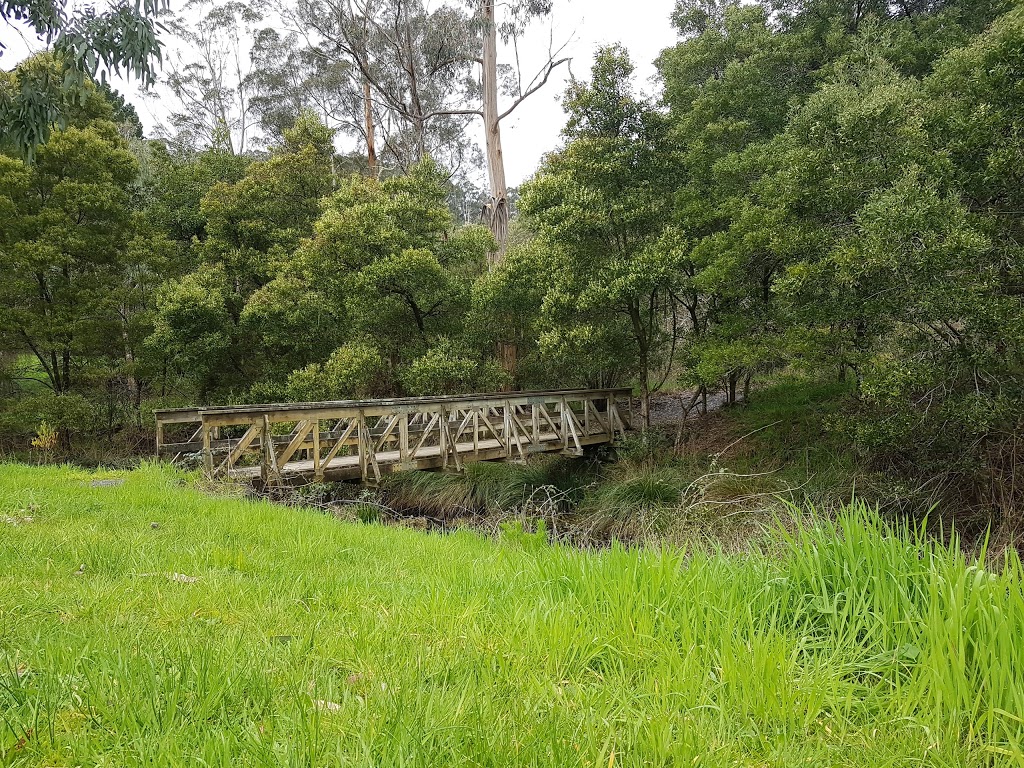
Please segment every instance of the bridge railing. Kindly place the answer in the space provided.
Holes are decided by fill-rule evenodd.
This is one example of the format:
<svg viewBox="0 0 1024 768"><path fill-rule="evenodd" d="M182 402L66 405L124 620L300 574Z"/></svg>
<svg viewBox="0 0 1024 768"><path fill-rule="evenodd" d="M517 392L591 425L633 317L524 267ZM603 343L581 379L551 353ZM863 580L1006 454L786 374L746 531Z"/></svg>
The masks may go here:
<svg viewBox="0 0 1024 768"><path fill-rule="evenodd" d="M199 453L209 474L261 479L265 483L281 482L286 476L306 476L317 481L329 478L378 481L385 472L432 468L461 470L466 462L510 458L524 458L532 453L555 451L578 456L587 445L611 442L629 426L618 402L631 396L628 389L601 389L312 403L296 403L156 411L158 456L179 457ZM181 433L173 440L169 439L173 430Z"/></svg>

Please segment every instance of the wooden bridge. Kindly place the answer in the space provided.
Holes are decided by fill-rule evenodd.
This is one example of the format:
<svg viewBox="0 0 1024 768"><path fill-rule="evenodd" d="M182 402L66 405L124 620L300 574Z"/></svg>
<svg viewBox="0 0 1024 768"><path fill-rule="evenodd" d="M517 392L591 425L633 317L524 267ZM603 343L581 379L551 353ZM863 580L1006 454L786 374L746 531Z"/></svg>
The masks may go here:
<svg viewBox="0 0 1024 768"><path fill-rule="evenodd" d="M619 401L630 398L630 389L610 389L409 398L378 400L216 407L156 411L158 456L178 459L199 453L208 474L270 485L301 482L356 479L375 484L388 472L418 469L462 470L467 462L493 460L521 460L534 453L553 452L579 456L586 446L612 442L630 426L620 410Z"/></svg>

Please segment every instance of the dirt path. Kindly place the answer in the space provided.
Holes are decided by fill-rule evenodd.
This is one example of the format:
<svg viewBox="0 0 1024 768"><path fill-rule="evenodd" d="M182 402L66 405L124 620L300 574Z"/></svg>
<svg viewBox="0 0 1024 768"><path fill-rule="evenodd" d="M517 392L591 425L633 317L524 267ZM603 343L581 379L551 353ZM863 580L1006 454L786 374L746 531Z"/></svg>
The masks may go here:
<svg viewBox="0 0 1024 768"><path fill-rule="evenodd" d="M668 394L660 393L651 397L651 420L652 426L677 425L683 416L683 404L689 402L693 392L684 392L677 394ZM726 402L725 392L709 394L707 400L708 413L716 411L723 407ZM687 418L691 421L700 418L702 414L699 403L690 410ZM639 421L640 407L640 398L633 398L632 402L635 418Z"/></svg>

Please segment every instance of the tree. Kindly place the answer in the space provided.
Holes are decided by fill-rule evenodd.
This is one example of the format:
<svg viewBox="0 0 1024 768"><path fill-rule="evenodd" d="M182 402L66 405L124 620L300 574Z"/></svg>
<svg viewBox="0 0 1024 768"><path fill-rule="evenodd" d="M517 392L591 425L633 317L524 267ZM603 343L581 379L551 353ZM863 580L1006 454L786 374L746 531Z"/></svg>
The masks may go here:
<svg viewBox="0 0 1024 768"><path fill-rule="evenodd" d="M510 210L500 128L501 122L508 117L528 98L546 85L552 73L560 66L569 62L567 57L559 58L562 49L549 49L547 60L529 82L525 84L521 69L516 68L515 79L507 87L513 94L513 102L503 110L499 107L499 92L502 88L497 58L497 41L500 36L506 43L521 35L531 20L551 14L552 0L519 0L504 6L505 18L499 19L496 0L472 0L470 4L483 26L481 84L483 93L481 115L484 125L487 169L490 186L490 199L485 211L488 224L498 244L498 249L491 254L491 263L501 262L507 245Z"/></svg>
<svg viewBox="0 0 1024 768"><path fill-rule="evenodd" d="M111 121L112 109L91 86L83 90L84 104L68 116L71 125L50 135L48 143L38 147L33 165L0 154L0 202L5 222L0 249L0 269L6 277L0 286L0 343L6 349L27 351L36 358L49 388L56 394L68 393L84 382L90 367L109 357L123 360L123 350L109 340L123 338L123 318L117 313L125 301L119 295L131 266L128 245L131 235L130 189L138 166ZM44 57L26 64L34 68L51 60Z"/></svg>
<svg viewBox="0 0 1024 768"><path fill-rule="evenodd" d="M201 210L202 200L217 183L235 184L243 178L252 158L230 154L225 150L214 148L184 155L171 154L163 142L155 140L147 145L155 171L150 195L146 202L145 216L156 227L188 251L206 239L206 219Z"/></svg>
<svg viewBox="0 0 1024 768"><path fill-rule="evenodd" d="M670 371L673 347L678 335L673 289L677 281L679 249L667 247L660 237L668 209L671 175L664 172L663 163L667 150L664 120L632 92L633 67L624 49L609 46L596 54L590 83L573 82L564 100L569 117L565 133L568 143L564 149L549 156L536 177L524 185L520 208L528 226L536 231L556 261L546 275L551 284L542 302L548 329L541 345L601 360L601 353L618 352L617 371L635 375L641 388L645 423L649 422L650 394L661 386Z"/></svg>
<svg viewBox="0 0 1024 768"><path fill-rule="evenodd" d="M897 287L890 281L912 265L899 262L897 250L887 255L872 253L881 263L866 259L863 236L865 206L875 206L878 194L891 201L898 187L941 196L940 181L949 174L945 161L933 152L924 123L924 109L919 82L898 76L886 63L851 70L846 77L825 85L806 102L774 145L772 172L754 186L753 204L781 223L779 235L767 246L784 267L786 296L806 290L790 302L791 319L829 330L819 336L829 356L861 377L876 348L891 328L893 314L911 310L910 285ZM916 279L926 279L920 288L930 286L933 275L918 274ZM902 194L904 205L915 205Z"/></svg>
<svg viewBox="0 0 1024 768"><path fill-rule="evenodd" d="M465 135L466 121L478 111L466 109L477 87L470 76L477 37L468 19L456 8L444 4L430 11L421 0L301 0L286 14L297 31L305 35L314 58L353 69L358 75L358 85L354 92L360 94L365 118L361 124L354 120L349 127L366 141L368 156L371 148L385 168L404 172L429 155L454 174L470 158L471 146Z"/></svg>
<svg viewBox="0 0 1024 768"><path fill-rule="evenodd" d="M156 81L155 67L161 60L162 45L156 34L162 29L156 17L168 6L160 0L140 0L136 2L116 2L98 13L91 5L69 12L63 0L3 0L0 4L0 22L6 26L21 25L53 46L54 60L60 63L60 70L49 67L20 67L16 77L0 78L0 133L17 154L31 158L37 146L47 141L53 126L66 127L74 105L88 98L91 80L99 74L103 80L107 73L123 73L138 78L146 88ZM0 56L5 47L0 42Z"/></svg>
<svg viewBox="0 0 1024 768"><path fill-rule="evenodd" d="M124 138L137 140L141 141L144 137L144 128L136 110L132 104L126 101L123 95L113 88L106 82L96 83L97 90L110 105L113 111L112 120L118 128Z"/></svg>
<svg viewBox="0 0 1024 768"><path fill-rule="evenodd" d="M376 261L397 256L408 250L426 250L436 254L446 247L454 228L452 215L446 204L445 176L431 160L415 165L407 175L375 179L352 176L340 183L338 188L323 204L321 214L315 223L313 237L296 253L296 262L306 278L320 286L335 304L346 301L351 276Z"/></svg>
<svg viewBox="0 0 1024 768"><path fill-rule="evenodd" d="M371 338L376 338L396 355L407 356L411 350L424 350L433 339L452 328L457 321L459 311L464 311L468 301L468 285L444 269L437 257L431 251L410 249L374 261L363 268L353 278L348 306L358 329Z"/></svg>
<svg viewBox="0 0 1024 768"><path fill-rule="evenodd" d="M941 476L937 488L969 487L974 498L1014 492L999 480L1012 453L1005 442L1020 433L1016 405L1021 364L1020 217L1017 134L1020 31L1019 9L984 27L1005 8L1000 2L891 5L804 0L773 4L772 24L765 8L680 1L675 19L687 38L660 58L680 176L672 215L665 233L681 246L683 287L677 289L694 327L683 345L684 380L709 387L724 379L731 394L737 375L783 365L854 372L854 399L842 428L865 454L920 477Z"/></svg>
<svg viewBox="0 0 1024 768"><path fill-rule="evenodd" d="M508 374L493 360L482 360L469 354L464 346L450 338L441 337L432 348L411 363L402 373L403 387L412 395L435 395L501 391L508 386Z"/></svg>
<svg viewBox="0 0 1024 768"><path fill-rule="evenodd" d="M473 283L470 314L466 322L465 343L482 352L491 353L498 349L501 362L516 389L541 389L585 384L588 378L586 374L578 378L569 372L591 371L595 361L598 369L606 368L592 356L584 360L556 361L543 357L538 343L545 328L542 308L552 266L548 248L542 240L519 226L513 228L506 257ZM501 353L514 350L516 356Z"/></svg>
<svg viewBox="0 0 1024 768"><path fill-rule="evenodd" d="M334 183L331 167L334 154L333 133L308 113L286 132L283 144L274 148L269 159L249 165L243 178L235 184L220 183L209 190L202 202L202 212L206 220L207 240L203 243L202 256L209 263L219 262L226 265L230 278L244 294L269 282L288 261L302 239L312 233L314 222L320 212L320 200L329 193Z"/></svg>
<svg viewBox="0 0 1024 768"><path fill-rule="evenodd" d="M147 342L154 356L161 356L193 383L200 402L208 402L214 390L237 379L242 372L242 362L237 354L233 301L231 287L223 267L203 265L196 270L180 278L167 281L162 287L157 300L157 312L154 330Z"/></svg>
<svg viewBox="0 0 1024 768"><path fill-rule="evenodd" d="M876 0L771 0L765 4L781 31L797 40L824 68L831 62L843 58L867 41L883 45L888 62L904 75L923 76L929 71L931 64L947 50L963 45L974 35L981 33L996 17L1013 7L1007 0L903 0L893 3Z"/></svg>
<svg viewBox="0 0 1024 768"><path fill-rule="evenodd" d="M373 136L373 125L381 128L385 152L403 169L429 154L453 174L474 157L464 135L468 119L481 118L484 126L490 197L483 213L498 245L490 260L499 261L506 245L510 208L499 125L522 103L545 86L556 69L569 61L558 49L550 49L546 60L531 78L517 67L498 65L498 40L515 42L532 21L550 15L552 4L547 0L521 0L500 6L491 0L466 0L467 13L447 3L430 11L421 0L300 0L291 18L298 30L314 30L317 37L309 42L324 58L341 57L360 71L366 91L367 116L365 138ZM498 104L501 92L512 95L512 103L503 107ZM473 77L479 64L479 79Z"/></svg>
<svg viewBox="0 0 1024 768"><path fill-rule="evenodd" d="M389 367L378 349L371 344L357 341L344 344L333 352L323 363L315 363L293 372L288 379L288 395L297 401L323 401L345 399L359 399L390 394L393 386L389 378Z"/></svg>
<svg viewBox="0 0 1024 768"><path fill-rule="evenodd" d="M960 142L961 129L946 133L932 115L983 114L994 106L985 100L983 110L947 93L937 100L917 78L900 78L886 62L875 62L823 86L795 116L779 143L779 168L764 180L759 196L782 209L802 243L775 286L807 358L838 360L855 373L856 408L846 426L855 445L872 457L920 477L933 477L939 494L954 489L1004 505L992 492L1014 494L998 478L1007 466L998 446L1019 428L1019 383L1024 338L1020 331L1019 244L997 221L1003 217L972 214L964 182L972 177L955 169L946 141ZM994 201L1000 196L999 172L988 166L985 196ZM973 54L955 50L938 62L939 70L971 58ZM999 72L998 53L974 71ZM988 146L994 150L1005 136L1001 130ZM973 155L966 168L978 168Z"/></svg>
<svg viewBox="0 0 1024 768"><path fill-rule="evenodd" d="M764 176L799 178L807 198L792 202L794 206L820 210L822 204L840 219L852 215L841 200L820 198L830 184L825 177L806 178L778 139L793 123L794 108L805 105L822 83L849 82L884 61L895 84L902 83L899 74L924 72L942 49L960 39L967 18L957 2L895 6L811 0L757 5L679 0L673 19L686 38L659 58L679 156L686 183L677 189L672 224L691 244L687 278L694 290L687 299L688 311L697 306L700 317L691 316L694 331L684 345L686 383L713 388L723 381L731 401L739 378L784 362L786 342L801 347L805 341L781 314L774 285L790 264L821 243L815 238L832 229L832 222L817 228L780 205L779 191L760 184ZM871 164L848 175L867 183Z"/></svg>
<svg viewBox="0 0 1024 768"><path fill-rule="evenodd" d="M180 152L214 147L232 154L244 154L252 143L253 116L252 109L253 88L250 76L253 66L245 43L263 16L245 4L232 0L219 4L214 0L190 0L184 8L191 14L202 14L196 23L180 17L173 22L172 28L180 42L166 82L181 109L171 113L169 120L175 133L167 137Z"/></svg>
<svg viewBox="0 0 1024 768"><path fill-rule="evenodd" d="M169 283L161 295L153 350L165 350L168 363L193 377L203 399L231 389L245 390L259 384L264 394L282 393L290 371L323 359L342 339L341 308L330 304L316 284L307 282L295 264L295 253L303 239L311 235L321 202L335 184L330 162L334 154L332 132L307 113L285 132L284 144L273 149L268 159L250 164L238 182L214 184L204 195L199 209L205 238L193 249L200 264L193 272Z"/></svg>
<svg viewBox="0 0 1024 768"><path fill-rule="evenodd" d="M494 243L485 227L457 227L447 205L445 177L429 159L413 167L408 175L378 179L352 176L325 202L312 239L303 244L296 257L296 267L310 285L316 285L331 305L346 307L352 335L379 349L389 362L392 380L400 380L403 369L446 337L461 337L472 282L485 270L485 255Z"/></svg>
<svg viewBox="0 0 1024 768"><path fill-rule="evenodd" d="M315 114L327 127L352 135L359 135L365 129L362 90L357 73L348 62L327 59L304 45L297 33L281 33L271 27L256 32L251 52L253 66L247 80L252 92L251 103L252 111L258 118L264 141L272 144L282 141L285 132L305 113Z"/></svg>

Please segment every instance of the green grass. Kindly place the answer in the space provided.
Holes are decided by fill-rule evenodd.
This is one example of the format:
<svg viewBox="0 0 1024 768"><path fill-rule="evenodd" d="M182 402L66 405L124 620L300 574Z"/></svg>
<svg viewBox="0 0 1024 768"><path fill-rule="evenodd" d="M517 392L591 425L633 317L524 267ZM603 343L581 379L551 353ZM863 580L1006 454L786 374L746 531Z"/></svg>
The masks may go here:
<svg viewBox="0 0 1024 768"><path fill-rule="evenodd" d="M587 494L578 512L583 521L589 521L593 534L599 538L610 536L619 540L632 539L647 539L663 534L677 514L683 500L683 490L687 478L669 468L629 467L622 478L607 478Z"/></svg>
<svg viewBox="0 0 1024 768"><path fill-rule="evenodd" d="M84 470L0 465L0 764L22 766L343 766L981 766L1024 765L1024 603L1020 565L1013 556L994 573L908 531L892 532L863 510L847 513L837 525L806 529L781 540L773 557L608 549L596 553L546 546L524 533L497 542L465 532L447 536L341 522L317 512L240 499L209 499L168 470L144 465L118 487L92 487Z"/></svg>
<svg viewBox="0 0 1024 768"><path fill-rule="evenodd" d="M741 473L758 473L770 471L785 486L799 489L801 494L824 502L838 496L843 501L849 501L857 477L863 473L847 438L838 427L842 423L852 390L850 383L789 374L779 376L766 387L753 392L749 402L727 410L720 415L729 425L728 435L723 435L723 444L715 447L719 463Z"/></svg>

